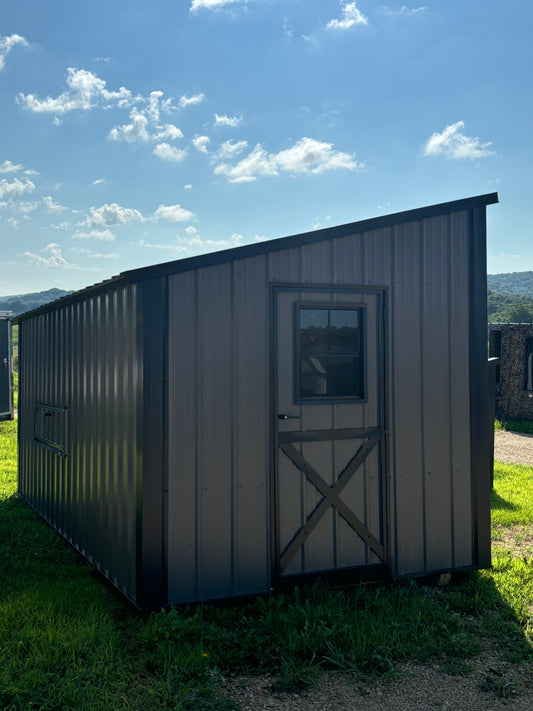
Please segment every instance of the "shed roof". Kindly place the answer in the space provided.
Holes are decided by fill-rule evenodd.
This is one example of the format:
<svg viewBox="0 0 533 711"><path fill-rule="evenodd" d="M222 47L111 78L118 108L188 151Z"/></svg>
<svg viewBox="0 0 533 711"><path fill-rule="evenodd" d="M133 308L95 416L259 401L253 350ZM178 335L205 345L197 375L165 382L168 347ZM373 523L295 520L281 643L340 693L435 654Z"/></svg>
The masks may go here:
<svg viewBox="0 0 533 711"><path fill-rule="evenodd" d="M130 284L145 280L188 271L283 250L347 236L409 222L430 218L496 203L499 201L497 192L481 195L414 209L290 236L279 238L182 259L126 271L116 276L73 293L32 310L19 315L12 321L16 323L94 294L106 291L122 284Z"/></svg>

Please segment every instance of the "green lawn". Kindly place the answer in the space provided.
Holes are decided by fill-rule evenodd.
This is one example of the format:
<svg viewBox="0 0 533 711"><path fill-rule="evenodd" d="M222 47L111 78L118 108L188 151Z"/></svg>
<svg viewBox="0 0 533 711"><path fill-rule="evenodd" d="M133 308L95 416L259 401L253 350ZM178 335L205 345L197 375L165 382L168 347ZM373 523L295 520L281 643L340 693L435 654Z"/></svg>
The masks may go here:
<svg viewBox="0 0 533 711"><path fill-rule="evenodd" d="M313 683L320 674L333 670L369 680L393 673L397 663L408 658L439 665L445 674L469 673L471 660L489 646L497 664L512 662L525 680L532 670L533 648L533 558L527 547L533 519L533 469L496 464L493 503L495 532L494 570L462 575L447 589L424 588L413 582L349 589L331 589L321 584L240 604L204 605L141 616L16 496L16 422L0 424L0 708L5 710L120 709L158 709L223 710L237 707L220 692L220 676L258 672L273 674L278 689L297 691Z"/></svg>

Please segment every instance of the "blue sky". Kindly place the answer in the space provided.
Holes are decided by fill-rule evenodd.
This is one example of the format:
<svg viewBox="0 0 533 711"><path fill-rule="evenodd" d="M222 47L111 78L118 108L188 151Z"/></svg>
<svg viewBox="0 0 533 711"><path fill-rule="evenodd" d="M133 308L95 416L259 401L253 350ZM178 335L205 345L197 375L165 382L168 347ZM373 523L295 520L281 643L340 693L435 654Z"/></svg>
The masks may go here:
<svg viewBox="0 0 533 711"><path fill-rule="evenodd" d="M3 0L0 9L0 296L52 288L77 289L100 281L124 270L465 197L498 191L501 203L488 208L488 272L533 270L531 211L533 4L524 0L438 0L422 3L321 0L96 0Z"/></svg>

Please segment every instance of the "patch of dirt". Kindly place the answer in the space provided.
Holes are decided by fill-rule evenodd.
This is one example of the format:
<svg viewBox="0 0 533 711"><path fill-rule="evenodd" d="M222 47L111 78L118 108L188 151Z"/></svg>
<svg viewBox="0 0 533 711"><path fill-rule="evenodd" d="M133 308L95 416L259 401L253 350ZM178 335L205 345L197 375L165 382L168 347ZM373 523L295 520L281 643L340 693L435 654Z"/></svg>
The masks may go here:
<svg viewBox="0 0 533 711"><path fill-rule="evenodd" d="M511 551L514 555L521 555L526 558L533 558L533 527L525 527L520 525L516 525L511 527L493 527L492 538L492 544L494 548L502 548L507 551Z"/></svg>
<svg viewBox="0 0 533 711"><path fill-rule="evenodd" d="M300 694L272 692L274 678L267 676L226 679L223 684L224 692L239 703L240 711L426 711L430 709L439 709L443 711L530 711L533 707L533 690L531 686L532 668L518 667L499 662L487 655L471 661L472 672L465 676L449 676L437 665L423 665L410 662L398 666L396 676L373 684L364 683L349 675L332 673L322 675L314 688Z"/></svg>

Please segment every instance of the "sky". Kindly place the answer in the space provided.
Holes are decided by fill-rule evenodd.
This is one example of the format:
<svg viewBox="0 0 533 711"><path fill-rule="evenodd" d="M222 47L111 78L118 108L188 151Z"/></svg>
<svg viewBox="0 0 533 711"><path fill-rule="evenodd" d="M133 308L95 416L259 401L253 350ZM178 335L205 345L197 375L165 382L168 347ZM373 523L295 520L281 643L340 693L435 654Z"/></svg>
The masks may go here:
<svg viewBox="0 0 533 711"><path fill-rule="evenodd" d="M435 0L421 1L367 0L90 0L1 0L0 17L0 297L55 288L72 290L88 286L130 269L496 191L501 203L488 207L488 273L533 270L532 190L533 64L533 4L527 0Z"/></svg>

